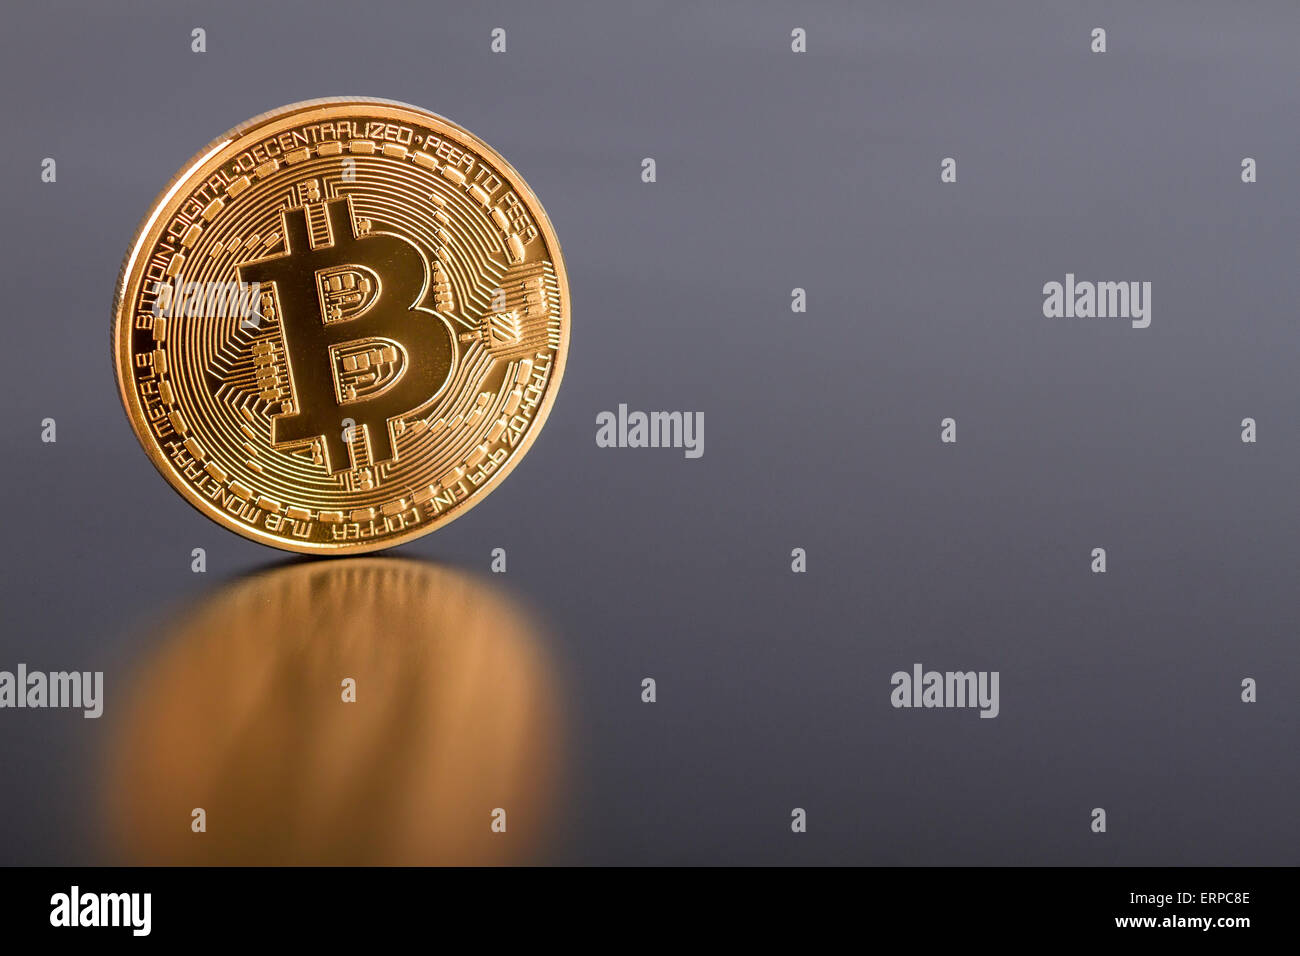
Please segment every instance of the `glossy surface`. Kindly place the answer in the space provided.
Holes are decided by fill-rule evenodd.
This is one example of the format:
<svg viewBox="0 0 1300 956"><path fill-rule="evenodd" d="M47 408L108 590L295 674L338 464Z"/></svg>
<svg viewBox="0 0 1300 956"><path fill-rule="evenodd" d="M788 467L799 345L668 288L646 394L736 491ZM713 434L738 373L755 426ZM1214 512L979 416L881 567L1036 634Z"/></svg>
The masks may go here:
<svg viewBox="0 0 1300 956"><path fill-rule="evenodd" d="M122 693L100 791L115 855L136 863L273 865L529 863L552 836L557 795L564 787L565 721L562 686L536 615L486 579L447 566L378 556L350 560L296 562L238 579L159 621L151 636L152 651L137 663ZM509 840L490 826L494 807L509 808ZM197 806L212 823L201 839L188 824Z"/></svg>

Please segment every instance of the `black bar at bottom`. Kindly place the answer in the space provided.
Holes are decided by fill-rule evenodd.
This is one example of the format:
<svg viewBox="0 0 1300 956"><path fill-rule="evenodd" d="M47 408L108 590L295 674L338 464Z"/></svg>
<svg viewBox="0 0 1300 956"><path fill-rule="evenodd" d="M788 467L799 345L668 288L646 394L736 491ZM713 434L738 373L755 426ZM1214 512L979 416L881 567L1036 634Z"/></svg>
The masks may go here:
<svg viewBox="0 0 1300 956"><path fill-rule="evenodd" d="M1094 938L1181 943L1200 938L1222 943L1282 934L1293 919L1294 869L1239 868L685 869L477 869L12 868L0 870L0 910L6 941L32 937L89 943L116 938L122 941L284 942L398 941L411 935L454 928L496 945L511 937L534 943L603 937L610 946L640 938L669 944L706 931L737 940L751 935L769 944L782 935L810 941L831 929L844 928L863 941L883 931L902 932L921 944L950 939L977 941Z"/></svg>

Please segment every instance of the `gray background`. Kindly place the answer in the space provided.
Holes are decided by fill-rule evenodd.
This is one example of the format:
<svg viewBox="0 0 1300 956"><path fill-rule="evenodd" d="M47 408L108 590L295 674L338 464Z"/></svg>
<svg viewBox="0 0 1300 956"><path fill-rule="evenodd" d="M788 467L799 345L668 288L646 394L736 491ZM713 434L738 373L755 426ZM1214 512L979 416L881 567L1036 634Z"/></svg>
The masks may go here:
<svg viewBox="0 0 1300 956"><path fill-rule="evenodd" d="M7 145L0 153L5 225L0 247L10 348L1 381L6 549L0 668L105 670L105 719L64 712L0 711L0 862L77 863L106 860L97 768L126 673L150 653L147 621L283 558L210 523L167 487L136 444L115 395L107 337L112 286L134 228L162 186L203 143L255 114L297 100L348 93L405 100L444 114L492 143L535 188L561 237L573 291L573 333L566 378L547 426L519 469L468 516L399 553L485 573L491 547L507 547L511 570L490 582L540 608L567 715L567 792L541 860L602 863L1297 864L1297 478L1300 474L1296 328L1300 7L1293 3L1108 3L635 4L157 3L39 3L6 10L0 74ZM912 665L1001 671L1001 717L889 707L889 675ZM706 454L595 448L595 414L618 406L704 411ZM1153 324L1043 318L1041 286L1065 277L1153 282ZM958 445L938 442L942 417L958 418ZM1089 574L1089 551L1106 547L1110 573ZM958 184L939 184L942 157L958 158ZM1092 27L1108 29L1109 53L1088 53ZM1259 703L1239 702L1241 677L1259 680ZM1259 420L1259 444L1239 442L1242 417ZM1259 183L1240 183L1241 157L1259 160ZM209 574L190 573L190 549L207 548ZM658 679L659 703L640 703L641 677ZM508 29L508 54L488 52L494 26ZM809 53L789 52L793 26L808 29ZM208 29L208 53L190 53L191 27ZM39 182L43 156L58 158L58 183ZM789 832L794 806L809 810L809 833ZM1108 809L1109 833L1088 831L1094 806ZM789 573L794 546L808 549L808 574ZM641 157L657 158L658 183L640 183ZM808 314L789 311L793 286L808 289ZM58 444L38 440L45 416L58 419Z"/></svg>

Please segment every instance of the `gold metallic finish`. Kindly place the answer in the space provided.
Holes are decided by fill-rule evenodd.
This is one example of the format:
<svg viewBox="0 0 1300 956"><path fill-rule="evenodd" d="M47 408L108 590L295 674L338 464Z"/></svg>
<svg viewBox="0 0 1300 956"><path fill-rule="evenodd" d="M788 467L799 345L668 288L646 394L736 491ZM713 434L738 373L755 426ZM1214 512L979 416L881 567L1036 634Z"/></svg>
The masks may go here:
<svg viewBox="0 0 1300 956"><path fill-rule="evenodd" d="M484 142L435 113L389 101L352 98L308 101L262 115L221 137L192 159L155 201L125 259L115 298L113 346L119 390L132 426L154 465L189 502L217 522L262 544L308 553L355 553L389 547L428 532L469 510L512 470L541 429L562 377L569 336L569 291L559 244L539 202L519 174Z"/></svg>

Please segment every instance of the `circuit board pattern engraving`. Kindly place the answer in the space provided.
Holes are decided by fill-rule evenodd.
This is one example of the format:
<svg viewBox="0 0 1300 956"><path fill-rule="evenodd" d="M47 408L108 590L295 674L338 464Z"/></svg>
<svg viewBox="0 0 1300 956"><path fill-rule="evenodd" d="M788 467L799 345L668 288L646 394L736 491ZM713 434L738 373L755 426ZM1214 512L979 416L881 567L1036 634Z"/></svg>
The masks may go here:
<svg viewBox="0 0 1300 956"><path fill-rule="evenodd" d="M164 475L202 512L254 540L300 552L372 551L420 535L468 509L514 466L542 425L561 377L568 340L568 289L558 243L537 199L509 165L471 134L423 110L384 101L334 100L297 104L256 119L214 143L183 171L155 205L125 261L115 304L115 357L123 400L141 442ZM230 291L224 303L212 289Z"/></svg>

